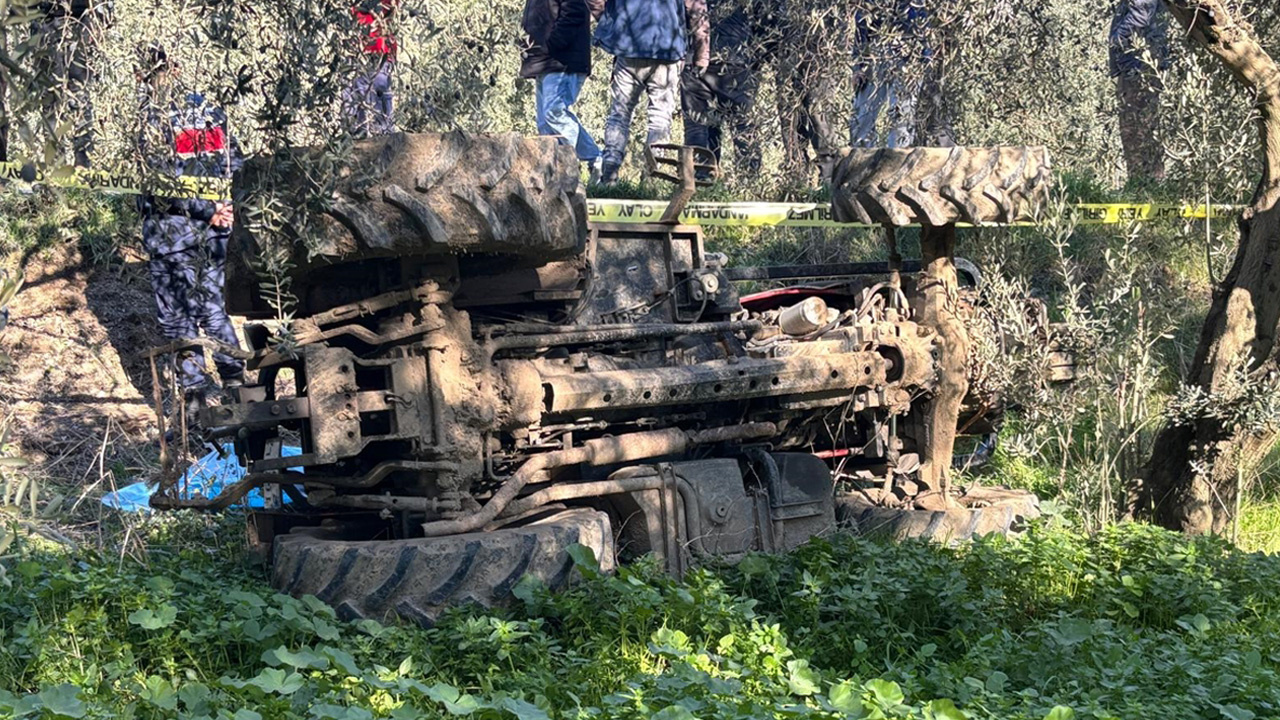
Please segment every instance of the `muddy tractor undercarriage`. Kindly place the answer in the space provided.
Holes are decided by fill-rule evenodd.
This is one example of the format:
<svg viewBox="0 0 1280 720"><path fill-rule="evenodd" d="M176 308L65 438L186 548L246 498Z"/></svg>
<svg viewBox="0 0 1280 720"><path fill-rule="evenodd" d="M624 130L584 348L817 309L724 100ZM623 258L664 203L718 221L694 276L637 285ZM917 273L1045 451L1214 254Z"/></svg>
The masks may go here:
<svg viewBox="0 0 1280 720"><path fill-rule="evenodd" d="M323 192L326 201L301 238L270 239L242 221L228 282L232 313L267 318L274 309L251 257L292 252L288 282L297 303L291 324L268 321L247 324L249 383L234 400L202 411L203 439L232 445L248 476L214 498L187 498L180 486L181 452L170 447L171 471L153 503L162 507L226 507L261 487L268 507L254 516L259 539L274 543L274 582L285 592L315 594L349 616L432 619L442 608L462 602L498 603L528 574L556 587L573 573L569 546L586 545L606 570L617 560L653 553L676 574L697 561L792 548L838 525L949 539L1003 531L1036 512L1033 497L947 488L955 431L986 437L999 422L999 402L968 394L965 318L980 312L962 287L951 259L955 222L1014 221L1029 215L1040 200L1048 162L1042 150L1020 148L850 152L835 173L836 216L896 226L925 222L925 264L900 261L788 267L737 267L705 248L701 230L674 222L692 192L697 152L677 149L671 173L681 184L664 219L648 224L588 224L573 153L545 139L454 134L398 135L366 142ZM252 166L237 184L273 183L273 190L313 204L318 188L296 180L309 157L303 153ZM745 295L746 282L765 289Z"/></svg>

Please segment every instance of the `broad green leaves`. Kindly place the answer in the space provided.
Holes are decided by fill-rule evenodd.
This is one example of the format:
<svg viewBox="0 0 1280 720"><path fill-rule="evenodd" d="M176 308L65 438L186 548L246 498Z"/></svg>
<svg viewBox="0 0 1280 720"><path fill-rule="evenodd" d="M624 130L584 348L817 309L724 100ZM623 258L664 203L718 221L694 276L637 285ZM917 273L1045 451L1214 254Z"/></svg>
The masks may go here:
<svg viewBox="0 0 1280 720"><path fill-rule="evenodd" d="M154 609L148 608L139 609L128 616L128 620L131 624L139 626L146 630L157 630L168 627L174 623L177 617L177 610L173 605L165 604Z"/></svg>

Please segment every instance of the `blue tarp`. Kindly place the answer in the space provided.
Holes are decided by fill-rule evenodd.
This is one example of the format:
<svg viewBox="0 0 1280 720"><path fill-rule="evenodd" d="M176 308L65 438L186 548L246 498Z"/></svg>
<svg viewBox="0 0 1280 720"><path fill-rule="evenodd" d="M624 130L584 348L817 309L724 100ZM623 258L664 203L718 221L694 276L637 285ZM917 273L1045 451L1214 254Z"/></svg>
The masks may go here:
<svg viewBox="0 0 1280 720"><path fill-rule="evenodd" d="M179 482L179 488L186 488L180 498L185 499L216 496L225 486L235 483L244 477L245 469L241 467L231 445L223 445L224 457L220 458L218 453L211 452L193 463ZM129 512L150 511L149 499L156 490L158 485L139 482L118 489L103 496L102 503L107 506ZM264 499L259 489L254 489L248 494L243 503L252 508L264 507ZM282 450L282 456L291 457L301 454L300 448L286 445Z"/></svg>

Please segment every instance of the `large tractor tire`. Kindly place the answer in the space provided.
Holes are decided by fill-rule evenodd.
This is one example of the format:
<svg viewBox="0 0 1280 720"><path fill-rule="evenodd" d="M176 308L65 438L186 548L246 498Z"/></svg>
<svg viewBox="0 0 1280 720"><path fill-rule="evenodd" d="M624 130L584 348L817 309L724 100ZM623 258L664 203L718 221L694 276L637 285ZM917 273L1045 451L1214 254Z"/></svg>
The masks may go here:
<svg viewBox="0 0 1280 720"><path fill-rule="evenodd" d="M973 497L962 496L954 506L944 510L923 510L882 506L858 495L844 495L837 497L837 520L840 527L860 535L871 537L885 537L896 540L923 539L945 544L952 544L994 534L1009 536L1021 532L1028 521L1040 516L1039 503L1034 494L1023 491L984 488L974 491Z"/></svg>
<svg viewBox="0 0 1280 720"><path fill-rule="evenodd" d="M1034 221L1047 196L1051 165L1048 151L1042 147L980 147L847 149L833 172L833 215L837 221L877 224L887 226L1004 223Z"/></svg>
<svg viewBox="0 0 1280 720"><path fill-rule="evenodd" d="M576 543L592 549L604 570L614 569L614 547L612 530L607 514L588 509L570 509L525 526L452 536L382 541L349 541L327 537L311 532L295 532L278 537L275 542L272 579L273 587L295 596L312 595L334 607L342 619L408 620L430 626L444 609L473 603L489 609L509 601L513 589L523 577L534 576L551 589L563 588L574 576L574 563L568 549Z"/></svg>
<svg viewBox="0 0 1280 720"><path fill-rule="evenodd" d="M444 134L393 134L358 142L346 156L334 157L319 149L299 149L252 161L234 178L239 216L229 258L227 284L230 289L254 289L263 281L253 269L269 256L276 267L288 266L295 283L307 283L309 272L329 266L373 259L480 254L505 255L533 266L579 254L585 247L587 232L586 200L580 184L580 165L573 151L550 137L452 132ZM232 297L232 307L245 305Z"/></svg>

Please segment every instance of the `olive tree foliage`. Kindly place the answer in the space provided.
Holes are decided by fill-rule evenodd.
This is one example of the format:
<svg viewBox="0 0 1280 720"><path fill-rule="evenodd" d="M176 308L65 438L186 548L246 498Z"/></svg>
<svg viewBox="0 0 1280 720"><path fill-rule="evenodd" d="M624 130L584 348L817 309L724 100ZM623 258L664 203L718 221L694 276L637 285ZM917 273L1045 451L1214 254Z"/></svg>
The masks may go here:
<svg viewBox="0 0 1280 720"><path fill-rule="evenodd" d="M342 136L342 95L361 63L359 34L347 0L269 0L265 2L201 2L194 0L114 0L110 22L93 26L94 52L90 55L98 166L129 166L136 126L136 76L140 47L156 41L182 63L184 84L208 93L229 111L234 129L249 153L271 152L286 146L332 144ZM888 71L907 88L924 87L920 115L940 114L950 118L958 144L1045 144L1053 150L1059 168L1091 174L1110 184L1121 180L1113 85L1106 71L1108 21L1113 0L1050 0L1038 4L1001 0L929 0L928 61L910 47L903 51L890 21L877 35L876 47L857 46L858 56L898 54L905 60ZM396 70L397 124L406 131L534 131L531 84L519 81L521 0L414 0L402 3L391 24L402 48ZM712 10L721 16L739 4L758 17L755 59L760 91L750 115L766 156L764 177L728 170L729 179L765 193L798 178L783 160L799 115L811 112L823 121L830 146L847 145L855 72L852 32L857 14L884 20L893 3L864 0L790 0L781 4L749 0L717 0ZM41 127L42 96L67 90L40 84L64 79L36 77L42 48L31 43L35 0L8 0L1 75L8 81L13 124L11 155L38 158L67 145L64 128ZM594 75L576 109L588 128L600 137L607 112L609 58L597 50ZM1220 108L1197 107L1205 117Z"/></svg>

